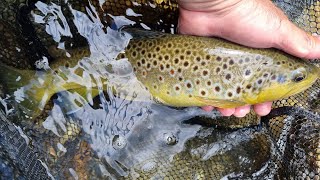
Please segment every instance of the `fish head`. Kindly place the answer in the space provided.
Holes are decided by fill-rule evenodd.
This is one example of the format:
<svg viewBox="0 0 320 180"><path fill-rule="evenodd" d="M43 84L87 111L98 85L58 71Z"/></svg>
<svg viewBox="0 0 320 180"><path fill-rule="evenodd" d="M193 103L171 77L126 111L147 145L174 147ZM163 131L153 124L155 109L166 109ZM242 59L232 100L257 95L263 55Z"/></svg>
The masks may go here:
<svg viewBox="0 0 320 180"><path fill-rule="evenodd" d="M258 92L254 98L256 103L260 103L270 101L272 101L288 97L303 91L310 87L319 77L320 73L320 69L313 64L304 60L293 57L285 57L287 59L279 61L275 60L272 66L268 68L270 73L267 83L264 83L264 87Z"/></svg>

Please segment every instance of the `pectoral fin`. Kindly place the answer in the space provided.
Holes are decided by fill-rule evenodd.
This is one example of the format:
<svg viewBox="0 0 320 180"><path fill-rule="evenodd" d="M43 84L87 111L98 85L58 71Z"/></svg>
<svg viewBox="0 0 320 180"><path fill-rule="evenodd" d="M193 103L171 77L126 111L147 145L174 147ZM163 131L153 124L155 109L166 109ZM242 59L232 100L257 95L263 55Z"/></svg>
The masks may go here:
<svg viewBox="0 0 320 180"><path fill-rule="evenodd" d="M197 96L194 97L199 101L202 102L207 105L210 106L212 106L222 108L233 108L243 106L247 104L244 102L239 101L235 100L219 99L214 99L208 98Z"/></svg>

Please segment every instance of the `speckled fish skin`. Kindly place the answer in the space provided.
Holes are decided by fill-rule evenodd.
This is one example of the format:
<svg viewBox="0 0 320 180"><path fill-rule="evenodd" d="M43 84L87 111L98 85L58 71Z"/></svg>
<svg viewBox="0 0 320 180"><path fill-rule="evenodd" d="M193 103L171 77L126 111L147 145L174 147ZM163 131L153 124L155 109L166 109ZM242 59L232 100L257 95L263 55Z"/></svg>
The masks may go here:
<svg viewBox="0 0 320 180"><path fill-rule="evenodd" d="M190 106L199 106L210 105L222 108L231 108L249 104L254 104L281 99L305 90L313 84L319 76L319 69L312 64L274 49L257 49L249 48L220 39L180 35L176 35L152 32L148 32L130 28L127 32L131 33L134 37L126 49L125 55L132 64L135 73L137 77L147 88L156 99L161 102L168 105L181 107Z"/></svg>

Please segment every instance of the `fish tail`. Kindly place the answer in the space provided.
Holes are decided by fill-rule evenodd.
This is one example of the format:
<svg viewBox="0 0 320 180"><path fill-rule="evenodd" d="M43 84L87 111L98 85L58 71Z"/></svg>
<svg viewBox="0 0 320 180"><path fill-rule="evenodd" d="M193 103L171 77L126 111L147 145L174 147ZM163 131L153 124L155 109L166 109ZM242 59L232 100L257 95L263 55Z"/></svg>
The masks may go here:
<svg viewBox="0 0 320 180"><path fill-rule="evenodd" d="M23 111L23 112L29 116L34 117L38 116L41 113L44 106L49 100L54 93L50 92L47 88L43 88L32 82L32 80L35 76L35 71L29 70L20 70L2 63L0 63L0 84L4 86L4 92L14 98L15 102L17 103L17 107Z"/></svg>
<svg viewBox="0 0 320 180"><path fill-rule="evenodd" d="M2 63L0 63L0 82L4 87L5 85L5 91L10 94L12 93L19 88L23 86L28 82L27 77L24 77L23 73L20 71L24 71L25 70L20 70Z"/></svg>

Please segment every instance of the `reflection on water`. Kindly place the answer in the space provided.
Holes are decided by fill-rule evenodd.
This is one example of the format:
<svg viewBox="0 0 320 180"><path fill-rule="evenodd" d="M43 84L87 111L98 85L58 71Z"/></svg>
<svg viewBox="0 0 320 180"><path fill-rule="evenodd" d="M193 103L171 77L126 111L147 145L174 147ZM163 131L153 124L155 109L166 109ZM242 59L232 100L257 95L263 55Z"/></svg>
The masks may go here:
<svg viewBox="0 0 320 180"><path fill-rule="evenodd" d="M292 150L306 161L306 157L314 157L319 154L314 142L319 135L319 122L314 118L302 117L276 118L271 121L272 136L265 126L259 125L260 119L253 115L243 119L223 118L215 111L207 113L198 108L176 109L154 103L150 94L135 77L131 66L127 59L115 60L119 53L123 52L132 36L117 30L119 27L136 23L145 28L158 29L141 16L139 10L143 9L163 12L149 18L166 31L173 32L174 24L170 24L172 18L176 17L176 5L165 6L169 1L163 1L161 5L154 2L114 1L49 1L21 1L2 1L0 6L9 7L1 12L0 31L6 32L0 41L6 43L7 47L2 46L1 62L23 69L35 69L34 65L43 70L29 75L38 81L35 87L42 90L46 75L54 72L53 78L60 81L53 81L49 87L55 87L56 83L69 84L68 88L62 89L55 95L40 96L43 112L35 117L26 112L28 106L24 107L14 100L28 100L26 86L15 93L15 97L3 94L11 89L1 88L1 102L8 118L16 123L19 127L1 116L0 131L0 179L26 179L30 178L81 179L194 179L247 178L272 178L288 175L276 172L289 160L282 161L283 157L290 159ZM307 140L310 144L290 142L298 149L291 150L285 147L287 137ZM196 118L196 123L187 121L198 116L214 118L203 124L214 127L207 128L200 126ZM301 126L314 128L311 133L307 133L302 137L295 133ZM318 83L303 96L296 96L291 99L303 99L310 94L319 93ZM57 73L55 63L61 57L68 61L68 67L64 63ZM87 48L89 53L75 54L76 48ZM242 128L243 124L258 125L251 128L233 129L228 127ZM24 23L14 21L24 19L29 21ZM287 122L296 118L298 122ZM300 167L292 167L293 172ZM125 14L120 14L121 10L125 10ZM320 174L313 173L313 178ZM168 11L167 17L162 14ZM16 76L17 82L22 81ZM309 102L300 101L305 105ZM26 11L31 13L19 14ZM317 169L316 165L310 169Z"/></svg>

